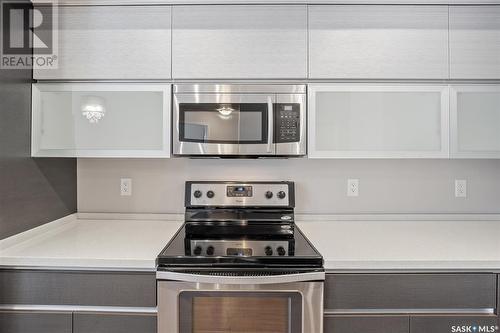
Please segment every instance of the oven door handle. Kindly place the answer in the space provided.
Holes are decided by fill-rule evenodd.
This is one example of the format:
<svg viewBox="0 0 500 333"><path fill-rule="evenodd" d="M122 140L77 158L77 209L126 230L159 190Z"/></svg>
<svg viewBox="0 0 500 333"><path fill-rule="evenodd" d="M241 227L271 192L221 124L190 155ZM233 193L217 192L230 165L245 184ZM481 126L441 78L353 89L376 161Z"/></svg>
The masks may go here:
<svg viewBox="0 0 500 333"><path fill-rule="evenodd" d="M275 284L301 282L316 281L325 281L325 272L312 272L291 274L260 276L223 276L211 275L195 274L175 272L165 271L159 271L155 274L158 280L168 280L199 283L220 284L231 284L252 285Z"/></svg>

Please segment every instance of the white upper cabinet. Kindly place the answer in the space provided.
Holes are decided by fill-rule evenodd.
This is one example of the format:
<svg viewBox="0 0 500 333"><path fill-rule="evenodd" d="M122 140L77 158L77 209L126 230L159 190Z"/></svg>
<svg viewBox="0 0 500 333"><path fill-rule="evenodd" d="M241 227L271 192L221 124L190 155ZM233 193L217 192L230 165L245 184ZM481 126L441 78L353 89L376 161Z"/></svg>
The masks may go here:
<svg viewBox="0 0 500 333"><path fill-rule="evenodd" d="M450 117L451 139L451 156L459 158L500 158L500 85L456 85L451 87L451 112Z"/></svg>
<svg viewBox="0 0 500 333"><path fill-rule="evenodd" d="M451 79L500 79L500 5L495 6L450 6L450 53Z"/></svg>
<svg viewBox="0 0 500 333"><path fill-rule="evenodd" d="M170 157L170 85L143 84L73 83L39 83L33 85L32 95L32 156L41 157Z"/></svg>
<svg viewBox="0 0 500 333"><path fill-rule="evenodd" d="M40 79L137 79L171 79L171 7L167 6L60 6L58 18L59 23L58 36L58 69L34 69L34 79Z"/></svg>
<svg viewBox="0 0 500 333"><path fill-rule="evenodd" d="M309 77L317 79L335 78L346 79L447 79L449 75L448 54L448 6L372 5L314 5L309 7Z"/></svg>
<svg viewBox="0 0 500 333"><path fill-rule="evenodd" d="M329 85L310 85L309 106L308 141L310 158L448 158L448 114L449 90L447 86L411 85L369 85L349 84L340 85L333 84Z"/></svg>
<svg viewBox="0 0 500 333"><path fill-rule="evenodd" d="M263 78L305 78L307 74L307 7L299 5L209 5L205 6L174 6L173 11L173 78L223 79L234 78Z"/></svg>

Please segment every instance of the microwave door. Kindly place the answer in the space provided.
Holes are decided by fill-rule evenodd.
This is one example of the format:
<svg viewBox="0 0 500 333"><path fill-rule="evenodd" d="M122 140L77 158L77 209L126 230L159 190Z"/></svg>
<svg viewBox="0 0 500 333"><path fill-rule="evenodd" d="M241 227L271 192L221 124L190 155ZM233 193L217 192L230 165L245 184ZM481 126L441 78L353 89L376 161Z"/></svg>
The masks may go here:
<svg viewBox="0 0 500 333"><path fill-rule="evenodd" d="M273 109L274 95L264 94L248 94L243 95L231 94L175 94L174 99L174 117L173 144L174 154L181 155L210 155L214 156L227 155L267 155L274 154L273 131Z"/></svg>
<svg viewBox="0 0 500 333"><path fill-rule="evenodd" d="M274 133L274 124L273 126L274 117L273 106L275 102L275 95L263 95L258 97L259 101L258 106L259 112L262 112L260 116L250 115L253 113L242 113L239 148L239 155L275 155L275 145L273 141ZM252 109L255 107L253 103L243 103L242 108ZM255 140L260 134L260 142L256 142Z"/></svg>

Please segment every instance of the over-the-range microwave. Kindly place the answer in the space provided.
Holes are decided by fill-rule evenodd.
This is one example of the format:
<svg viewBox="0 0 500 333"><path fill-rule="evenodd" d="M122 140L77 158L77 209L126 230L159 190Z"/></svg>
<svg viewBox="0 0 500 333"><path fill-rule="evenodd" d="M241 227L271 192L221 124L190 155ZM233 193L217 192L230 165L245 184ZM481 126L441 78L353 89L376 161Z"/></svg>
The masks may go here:
<svg viewBox="0 0 500 333"><path fill-rule="evenodd" d="M278 84L271 85L259 84L178 84L173 87L173 123L172 138L174 155L181 155L210 157L214 156L223 157L274 157L300 156L306 154L306 86Z"/></svg>

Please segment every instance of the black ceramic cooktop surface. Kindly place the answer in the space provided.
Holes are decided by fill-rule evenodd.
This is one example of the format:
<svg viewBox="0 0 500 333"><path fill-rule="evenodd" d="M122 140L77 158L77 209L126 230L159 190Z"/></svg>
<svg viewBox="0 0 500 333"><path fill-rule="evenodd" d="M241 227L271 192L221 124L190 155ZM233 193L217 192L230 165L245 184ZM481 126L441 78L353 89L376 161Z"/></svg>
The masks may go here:
<svg viewBox="0 0 500 333"><path fill-rule="evenodd" d="M159 269L179 268L187 268L192 267L201 268L205 267L216 268L242 268L246 267L251 268L322 268L323 266L323 258L295 224L293 228L294 232L292 238L286 237L287 241L293 242L294 250L291 254L284 256L201 256L191 255L190 251L186 248L186 237L189 238L186 233L186 225L185 223L159 255L157 259L157 264ZM243 236L239 239L250 239Z"/></svg>

